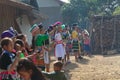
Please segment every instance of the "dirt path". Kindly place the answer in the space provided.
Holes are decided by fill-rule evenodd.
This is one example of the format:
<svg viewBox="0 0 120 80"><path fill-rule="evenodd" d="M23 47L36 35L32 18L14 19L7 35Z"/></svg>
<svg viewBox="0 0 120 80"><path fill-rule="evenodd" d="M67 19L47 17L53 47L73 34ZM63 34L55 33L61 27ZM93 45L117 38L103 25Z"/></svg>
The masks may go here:
<svg viewBox="0 0 120 80"><path fill-rule="evenodd" d="M80 62L75 62L74 57L72 56L70 57L72 62L73 63L71 63L66 66L66 70L65 72L68 78L68 80L120 80L120 55L104 56L104 57L100 55L95 55L91 58L87 57L84 57L84 59L79 61Z"/></svg>

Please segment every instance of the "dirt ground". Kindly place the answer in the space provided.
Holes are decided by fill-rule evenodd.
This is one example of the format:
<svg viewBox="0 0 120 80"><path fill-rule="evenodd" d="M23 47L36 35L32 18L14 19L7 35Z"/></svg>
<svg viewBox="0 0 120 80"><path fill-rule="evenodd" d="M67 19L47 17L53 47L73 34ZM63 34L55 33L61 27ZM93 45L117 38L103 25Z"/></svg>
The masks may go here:
<svg viewBox="0 0 120 80"><path fill-rule="evenodd" d="M69 80L120 80L120 54L117 54L113 55L104 56L100 55L93 55L93 57L89 58L91 57L84 56L84 59L80 60L77 62L75 62L74 57L75 56L72 56L70 57L71 61L71 63L66 65L65 70L66 68L65 72L68 79Z"/></svg>

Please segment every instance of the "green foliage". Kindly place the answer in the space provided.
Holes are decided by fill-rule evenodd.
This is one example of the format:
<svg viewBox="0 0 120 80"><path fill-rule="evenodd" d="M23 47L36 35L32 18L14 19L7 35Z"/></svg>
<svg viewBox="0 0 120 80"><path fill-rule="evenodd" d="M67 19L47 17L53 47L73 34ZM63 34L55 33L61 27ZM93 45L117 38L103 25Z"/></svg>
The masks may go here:
<svg viewBox="0 0 120 80"><path fill-rule="evenodd" d="M120 15L120 6L118 6L113 13L113 15Z"/></svg>
<svg viewBox="0 0 120 80"><path fill-rule="evenodd" d="M119 14L120 10L120 8L118 8L119 4L120 4L120 0L70 0L70 4L67 4L63 5L62 10L62 11L64 22L68 23L66 24L76 23L76 22L82 25L85 25L82 27L86 27L88 25L86 25L89 21L89 17L93 16L94 15L106 15L110 16L114 14Z"/></svg>

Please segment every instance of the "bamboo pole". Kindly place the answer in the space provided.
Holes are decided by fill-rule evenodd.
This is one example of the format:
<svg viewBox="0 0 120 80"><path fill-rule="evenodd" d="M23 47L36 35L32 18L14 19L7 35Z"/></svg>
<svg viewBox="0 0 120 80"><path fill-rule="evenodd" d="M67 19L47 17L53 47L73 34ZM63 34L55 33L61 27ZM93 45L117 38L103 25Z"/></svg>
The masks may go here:
<svg viewBox="0 0 120 80"><path fill-rule="evenodd" d="M100 33L100 42L101 52L103 55L103 35L102 31L103 25L103 18L105 17L102 16L101 20Z"/></svg>

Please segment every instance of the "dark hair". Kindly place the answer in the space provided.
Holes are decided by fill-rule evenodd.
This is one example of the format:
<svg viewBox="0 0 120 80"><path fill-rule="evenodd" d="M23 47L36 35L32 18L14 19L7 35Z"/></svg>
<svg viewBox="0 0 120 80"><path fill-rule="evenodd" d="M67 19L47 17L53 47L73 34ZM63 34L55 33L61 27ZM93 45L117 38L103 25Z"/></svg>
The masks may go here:
<svg viewBox="0 0 120 80"><path fill-rule="evenodd" d="M18 44L22 47L24 47L24 42L22 40L18 39L17 39L14 44L16 44L14 45Z"/></svg>
<svg viewBox="0 0 120 80"><path fill-rule="evenodd" d="M42 29L43 27L42 23L38 24L39 29Z"/></svg>
<svg viewBox="0 0 120 80"><path fill-rule="evenodd" d="M53 25L50 25L48 28L47 32L49 33L50 32L53 30Z"/></svg>
<svg viewBox="0 0 120 80"><path fill-rule="evenodd" d="M32 48L34 52L35 48L35 36L32 36L32 44L31 48Z"/></svg>
<svg viewBox="0 0 120 80"><path fill-rule="evenodd" d="M63 63L60 61L56 61L54 64L55 68L56 67L62 68L63 67Z"/></svg>
<svg viewBox="0 0 120 80"><path fill-rule="evenodd" d="M74 27L79 25L77 23L73 23L72 27L73 26Z"/></svg>
<svg viewBox="0 0 120 80"><path fill-rule="evenodd" d="M22 34L18 34L16 38L18 39L22 39L26 36Z"/></svg>
<svg viewBox="0 0 120 80"><path fill-rule="evenodd" d="M23 60L20 60L17 66L17 72L19 73L21 71L27 71L32 70L31 80L46 80L46 79L41 72L34 64L31 60L25 59L21 59Z"/></svg>
<svg viewBox="0 0 120 80"><path fill-rule="evenodd" d="M7 37L5 39L4 37L1 41L1 47L3 48L5 46L9 45L10 41L12 41L12 39Z"/></svg>

